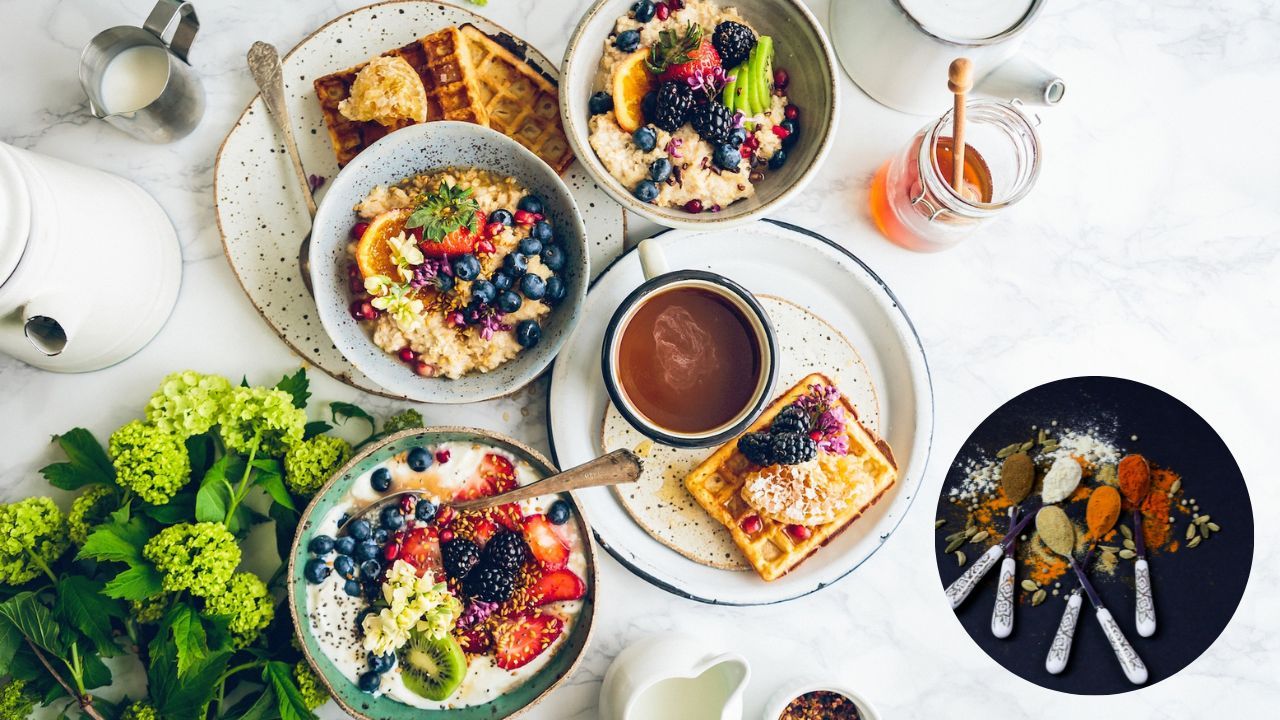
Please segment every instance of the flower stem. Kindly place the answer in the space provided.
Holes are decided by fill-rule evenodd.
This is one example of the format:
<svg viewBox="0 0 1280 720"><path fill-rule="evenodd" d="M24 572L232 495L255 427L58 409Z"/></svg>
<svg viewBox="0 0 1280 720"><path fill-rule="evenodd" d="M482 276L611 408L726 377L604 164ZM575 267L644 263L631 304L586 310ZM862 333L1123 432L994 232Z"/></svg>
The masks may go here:
<svg viewBox="0 0 1280 720"><path fill-rule="evenodd" d="M251 450L246 462L245 471L234 492L230 502L227 514L223 521L225 525L229 525L236 510L247 492L247 485L252 473L254 461L261 442L261 430L257 430L255 434Z"/></svg>
<svg viewBox="0 0 1280 720"><path fill-rule="evenodd" d="M24 635L24 639L37 658L46 670L63 689L68 696L76 700L85 714L94 720L106 720L93 705L93 696L86 693L76 691L53 666L37 645Z"/></svg>
<svg viewBox="0 0 1280 720"><path fill-rule="evenodd" d="M25 552L33 564L43 571L43 572L51 581L56 586L58 579L45 561L29 548L24 548Z"/></svg>

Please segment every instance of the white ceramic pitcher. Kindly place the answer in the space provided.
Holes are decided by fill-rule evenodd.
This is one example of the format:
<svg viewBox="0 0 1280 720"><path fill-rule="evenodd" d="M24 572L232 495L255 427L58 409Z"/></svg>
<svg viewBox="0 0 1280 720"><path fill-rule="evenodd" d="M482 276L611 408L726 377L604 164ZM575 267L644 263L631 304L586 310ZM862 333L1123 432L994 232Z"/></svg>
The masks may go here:
<svg viewBox="0 0 1280 720"><path fill-rule="evenodd" d="M749 665L743 657L733 653L709 654L704 646L686 636L670 634L649 637L628 647L617 656L604 677L600 699L601 720L741 720L743 712L743 693L751 674Z"/></svg>
<svg viewBox="0 0 1280 720"><path fill-rule="evenodd" d="M81 372L103 368L121 361L141 349L162 327L176 301L181 275L181 253L174 228L157 203L137 185L120 177L0 143L0 351L34 366L59 372Z"/></svg>

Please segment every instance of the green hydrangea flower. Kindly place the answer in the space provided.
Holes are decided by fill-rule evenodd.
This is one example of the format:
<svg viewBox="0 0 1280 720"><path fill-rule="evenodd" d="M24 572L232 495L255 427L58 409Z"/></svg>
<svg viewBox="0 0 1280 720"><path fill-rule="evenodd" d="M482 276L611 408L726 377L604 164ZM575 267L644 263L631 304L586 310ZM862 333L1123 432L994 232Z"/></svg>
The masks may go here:
<svg viewBox="0 0 1280 720"><path fill-rule="evenodd" d="M281 390L262 387L235 387L231 392L219 418L222 439L228 449L247 455L253 448L255 437L259 438L258 452L262 455L276 457L283 455L287 449L302 441L307 420L305 412L294 406L292 396Z"/></svg>
<svg viewBox="0 0 1280 720"><path fill-rule="evenodd" d="M121 720L161 720L159 713L148 701L138 701L131 704L124 712L121 716Z"/></svg>
<svg viewBox="0 0 1280 720"><path fill-rule="evenodd" d="M233 636L236 648L241 649L252 643L274 618L274 603L266 584L253 573L240 572L233 575L222 591L205 597L204 614L211 616L225 616L230 618L229 629Z"/></svg>
<svg viewBox="0 0 1280 720"><path fill-rule="evenodd" d="M304 703L308 709L314 711L329 701L329 695L313 670L306 660L301 660L295 665L293 675L301 694Z"/></svg>
<svg viewBox="0 0 1280 720"><path fill-rule="evenodd" d="M221 523L212 522L178 524L165 528L149 540L143 549L143 554L163 575L162 588L168 592L189 591L196 596L209 597L226 591L226 587L241 559L241 551L232 533Z"/></svg>
<svg viewBox="0 0 1280 720"><path fill-rule="evenodd" d="M116 481L122 487L130 490L144 501L153 505L165 505L190 479L190 459L182 437L135 419L121 428L110 436L108 451L116 472Z"/></svg>
<svg viewBox="0 0 1280 720"><path fill-rule="evenodd" d="M26 688L26 681L13 679L0 689L0 720L25 720L33 711L38 698L33 694L28 692Z"/></svg>
<svg viewBox="0 0 1280 720"><path fill-rule="evenodd" d="M290 447L284 457L284 473L285 481L291 491L301 495L310 495L317 491L337 468L349 459L352 451L351 446L344 440L333 436L320 435Z"/></svg>
<svg viewBox="0 0 1280 720"><path fill-rule="evenodd" d="M150 399L146 408L146 417L149 422L169 432L184 438L206 432L218 421L224 403L232 388L231 384L226 378L215 375L205 375L189 370L168 375Z"/></svg>
<svg viewBox="0 0 1280 720"><path fill-rule="evenodd" d="M115 501L116 489L106 485L91 485L73 500L67 515L68 530L72 542L78 546L83 545L94 527L105 521L111 512L119 506Z"/></svg>
<svg viewBox="0 0 1280 720"><path fill-rule="evenodd" d="M383 426L383 433L389 435L407 429L424 427L424 421L422 415L417 410L411 409L407 409L399 413L391 416L386 419Z"/></svg>
<svg viewBox="0 0 1280 720"><path fill-rule="evenodd" d="M0 506L0 583L20 586L43 573L51 574L49 568L69 547L66 521L61 511L51 499L46 497L35 497Z"/></svg>
<svg viewBox="0 0 1280 720"><path fill-rule="evenodd" d="M141 600L130 601L131 615L136 622L143 625L158 623L163 618L169 607L170 597L166 592L152 598Z"/></svg>

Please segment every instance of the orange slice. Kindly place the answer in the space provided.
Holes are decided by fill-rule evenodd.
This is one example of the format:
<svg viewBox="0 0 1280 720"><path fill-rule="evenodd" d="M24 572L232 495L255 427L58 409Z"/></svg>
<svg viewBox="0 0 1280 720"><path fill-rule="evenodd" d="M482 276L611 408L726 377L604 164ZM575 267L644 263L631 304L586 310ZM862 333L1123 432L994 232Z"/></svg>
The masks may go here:
<svg viewBox="0 0 1280 720"><path fill-rule="evenodd" d="M642 104L644 96L653 88L654 80L646 65L647 51L641 49L618 64L613 71L612 84L615 117L620 127L628 133L636 131L644 122Z"/></svg>
<svg viewBox="0 0 1280 720"><path fill-rule="evenodd" d="M374 218L359 240L355 254L357 264L362 276L366 279L375 275L388 275L398 282L395 263L392 258L392 249L388 241L405 231L405 224L412 213L412 208L401 208L383 213Z"/></svg>

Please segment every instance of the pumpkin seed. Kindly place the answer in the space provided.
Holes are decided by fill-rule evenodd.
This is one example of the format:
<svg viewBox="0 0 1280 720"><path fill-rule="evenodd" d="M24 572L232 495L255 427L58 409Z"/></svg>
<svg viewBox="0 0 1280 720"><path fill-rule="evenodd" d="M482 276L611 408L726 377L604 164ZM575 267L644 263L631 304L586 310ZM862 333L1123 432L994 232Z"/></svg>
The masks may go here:
<svg viewBox="0 0 1280 720"><path fill-rule="evenodd" d="M1028 592L1035 592L1040 589L1038 584L1033 581L1029 579L1025 579L1021 581L1020 585L1022 589Z"/></svg>
<svg viewBox="0 0 1280 720"><path fill-rule="evenodd" d="M1122 524L1118 526L1118 528L1123 536L1127 539L1132 539L1133 537L1132 530L1126 525Z"/></svg>
<svg viewBox="0 0 1280 720"><path fill-rule="evenodd" d="M964 537L960 537L953 540L946 546L945 553L951 553L955 551L964 544L966 540Z"/></svg>
<svg viewBox="0 0 1280 720"><path fill-rule="evenodd" d="M1119 552L1119 557L1125 559L1134 559L1137 555L1135 551L1128 549L1124 549Z"/></svg>
<svg viewBox="0 0 1280 720"><path fill-rule="evenodd" d="M1043 602L1048 596L1047 592L1043 589L1039 589L1032 595L1031 602L1032 606L1037 606Z"/></svg>
<svg viewBox="0 0 1280 720"><path fill-rule="evenodd" d="M1021 443L1014 443L1003 448L996 453L996 459L1004 459L1011 455L1020 451Z"/></svg>
<svg viewBox="0 0 1280 720"><path fill-rule="evenodd" d="M1210 522L1205 524L1210 530L1214 532L1218 532L1221 530L1220 526L1212 522Z"/></svg>
<svg viewBox="0 0 1280 720"><path fill-rule="evenodd" d="M958 566L962 566L966 563L967 559L965 553L962 551L955 551Z"/></svg>
<svg viewBox="0 0 1280 720"><path fill-rule="evenodd" d="M1136 544L1133 540L1125 539L1122 544L1125 549L1134 550L1136 551Z"/></svg>
<svg viewBox="0 0 1280 720"><path fill-rule="evenodd" d="M1187 544L1187 548L1195 548L1200 544L1201 540L1201 536L1196 536L1190 540Z"/></svg>
<svg viewBox="0 0 1280 720"><path fill-rule="evenodd" d="M1177 479L1172 484L1169 491L1171 495L1177 493L1181 488L1182 483L1181 479Z"/></svg>
<svg viewBox="0 0 1280 720"><path fill-rule="evenodd" d="M935 529L939 529L946 524L946 519L938 519L935 523Z"/></svg>
<svg viewBox="0 0 1280 720"><path fill-rule="evenodd" d="M984 530L976 534L971 538L970 537L970 542L976 543L980 543L986 540L990 536L989 532Z"/></svg>
<svg viewBox="0 0 1280 720"><path fill-rule="evenodd" d="M1193 523L1188 525L1186 535L1186 540L1190 541L1192 538L1196 536L1196 525Z"/></svg>

